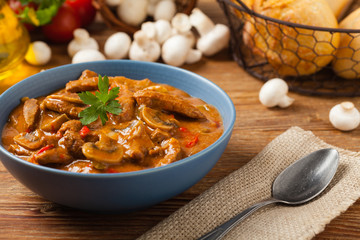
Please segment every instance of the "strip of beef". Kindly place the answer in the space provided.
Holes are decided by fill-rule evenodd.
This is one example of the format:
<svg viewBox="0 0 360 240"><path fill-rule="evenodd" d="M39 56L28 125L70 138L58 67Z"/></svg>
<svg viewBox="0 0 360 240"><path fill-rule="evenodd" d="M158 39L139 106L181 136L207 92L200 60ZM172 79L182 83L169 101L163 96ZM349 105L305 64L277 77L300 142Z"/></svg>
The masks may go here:
<svg viewBox="0 0 360 240"><path fill-rule="evenodd" d="M165 93L148 90L140 90L135 92L134 96L136 100L139 105L143 104L149 107L154 108L163 109L169 111L178 113L186 116L191 118L200 119L206 119L205 115L197 108L190 103L184 99L178 96Z"/></svg>
<svg viewBox="0 0 360 240"><path fill-rule="evenodd" d="M122 131L121 132L120 142L126 150L125 151L125 155L133 159L140 160L144 158L148 153L149 150L155 147L149 136L146 132L144 123L142 121L138 120L134 120L130 126Z"/></svg>
<svg viewBox="0 0 360 240"><path fill-rule="evenodd" d="M113 77L109 78L109 81L111 85L118 86L123 85L127 86L129 90L134 91L134 92L149 86L151 83L150 79L136 80L131 79L121 76L117 77Z"/></svg>
<svg viewBox="0 0 360 240"><path fill-rule="evenodd" d="M43 151L41 150L33 155L34 162L36 162L42 165L55 164L64 164L69 163L72 159L72 157L68 154L67 150L61 147L58 147L54 148L50 148Z"/></svg>
<svg viewBox="0 0 360 240"><path fill-rule="evenodd" d="M58 131L61 135L65 135L63 134L68 130L72 131L79 132L83 125L82 124L79 120L69 120L71 121L66 121L68 122L63 123Z"/></svg>
<svg viewBox="0 0 360 240"><path fill-rule="evenodd" d="M98 88L98 77L96 76L97 77L81 78L78 80L71 81L66 84L66 91L71 92L77 92L88 91L97 90ZM146 87L150 85L151 81L148 79L138 80L134 80L123 77L108 77L110 86L113 87L124 85L128 87L131 91L136 91Z"/></svg>
<svg viewBox="0 0 360 240"><path fill-rule="evenodd" d="M42 107L43 106L47 109L60 113L64 113L71 118L78 118L78 114L83 110L85 109L85 105L83 104L78 104L69 102L54 98L46 97L42 103Z"/></svg>
<svg viewBox="0 0 360 240"><path fill-rule="evenodd" d="M9 147L9 151L21 156L29 156L34 152L32 151L22 147L19 145L15 144L11 144Z"/></svg>
<svg viewBox="0 0 360 240"><path fill-rule="evenodd" d="M42 123L40 127L41 129L42 130L48 132L54 132L58 131L63 123L70 120L67 116L66 114L62 114L60 115L54 119L48 122L44 123Z"/></svg>
<svg viewBox="0 0 360 240"><path fill-rule="evenodd" d="M82 152L82 147L85 142L81 137L79 131L77 131L67 130L59 141L59 145L63 145L67 149L70 154L76 158L82 159L84 156Z"/></svg>
<svg viewBox="0 0 360 240"><path fill-rule="evenodd" d="M90 77L92 78L88 78L71 81L67 83L65 89L69 92L77 92L88 91L97 90L98 88L98 77Z"/></svg>
<svg viewBox="0 0 360 240"><path fill-rule="evenodd" d="M155 142L160 143L164 140L168 139L172 136L169 133L160 129L156 128L151 134L151 139Z"/></svg>
<svg viewBox="0 0 360 240"><path fill-rule="evenodd" d="M123 85L119 85L119 97L115 99L118 100L121 106L122 112L118 115L110 115L110 117L111 121L115 124L132 120L134 118L135 110L135 100L133 96L133 92L129 91L127 86Z"/></svg>
<svg viewBox="0 0 360 240"><path fill-rule="evenodd" d="M83 103L83 102L78 95L79 94L74 93L64 92L60 92L60 94L53 94L48 96L48 98L61 100L64 101L76 104L78 104L82 105Z"/></svg>
<svg viewBox="0 0 360 240"><path fill-rule="evenodd" d="M24 118L28 129L32 129L34 126L39 116L40 112L39 103L38 105L38 100L33 98L29 98L31 99L28 99L24 102L23 111Z"/></svg>
<svg viewBox="0 0 360 240"><path fill-rule="evenodd" d="M84 79L88 78L97 77L98 75L97 73L89 70L84 70L79 78L80 79Z"/></svg>
<svg viewBox="0 0 360 240"><path fill-rule="evenodd" d="M156 167L158 167L169 164L178 160L181 158L181 148L180 144L178 140L174 138L171 138L162 142L161 147L162 151L165 153L164 157L160 159L156 165Z"/></svg>

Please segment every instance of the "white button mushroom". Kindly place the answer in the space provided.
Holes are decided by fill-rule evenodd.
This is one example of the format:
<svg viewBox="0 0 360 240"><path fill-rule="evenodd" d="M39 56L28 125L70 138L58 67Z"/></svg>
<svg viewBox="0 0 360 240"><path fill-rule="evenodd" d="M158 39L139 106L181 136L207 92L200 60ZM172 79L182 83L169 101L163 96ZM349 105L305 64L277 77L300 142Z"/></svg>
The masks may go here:
<svg viewBox="0 0 360 240"><path fill-rule="evenodd" d="M146 33L141 30L134 33L134 40L131 45L129 52L129 58L132 60L145 61L149 61L154 62L158 60L160 56L161 52L160 44L156 41L154 39L150 39L146 34Z"/></svg>
<svg viewBox="0 0 360 240"><path fill-rule="evenodd" d="M294 101L294 99L287 96L288 91L288 87L287 83L283 80L279 78L275 78L267 81L262 87L259 93L259 99L262 104L267 107L273 107L278 106L282 108L285 108L291 105Z"/></svg>
<svg viewBox="0 0 360 240"><path fill-rule="evenodd" d="M147 10L147 14L152 17L153 17L155 12L156 6L159 1L160 0L148 0Z"/></svg>
<svg viewBox="0 0 360 240"><path fill-rule="evenodd" d="M157 31L155 25L155 23L150 21L142 23L141 27L141 31L145 33L147 38L151 39L155 39L156 37Z"/></svg>
<svg viewBox="0 0 360 240"><path fill-rule="evenodd" d="M160 45L172 35L172 28L169 21L160 19L155 22L148 21L143 23L141 26L141 31L143 31L149 39L156 40Z"/></svg>
<svg viewBox="0 0 360 240"><path fill-rule="evenodd" d="M94 38L91 38L87 30L86 30L82 28L77 28L79 29L75 29L73 33L74 35L74 39L68 44L68 48L67 48L69 56L72 57L76 54L75 53L81 50L86 49L92 49L99 50L99 46L97 42Z"/></svg>
<svg viewBox="0 0 360 240"><path fill-rule="evenodd" d="M186 58L185 63L188 64L192 64L197 62L201 60L202 56L202 55L201 51L200 51L196 49L190 49L190 50L187 55Z"/></svg>
<svg viewBox="0 0 360 240"><path fill-rule="evenodd" d="M162 44L170 37L172 33L172 29L171 25L169 21L160 19L155 22L156 36L156 40L161 44Z"/></svg>
<svg viewBox="0 0 360 240"><path fill-rule="evenodd" d="M184 64L185 63L194 63L200 60L202 55L201 52L195 49L191 49L190 42L188 38L187 38L183 35L175 35L165 41L162 47L162 53L161 55L164 62L170 65L176 66L180 66Z"/></svg>
<svg viewBox="0 0 360 240"><path fill-rule="evenodd" d="M52 53L51 55L51 48L44 42L40 41L36 41L32 43L31 43L26 54L25 59L29 64L36 65L44 65L48 63L50 61Z"/></svg>
<svg viewBox="0 0 360 240"><path fill-rule="evenodd" d="M74 55L72 59L72 63L77 63L95 61L104 60L106 59L104 55L100 52L98 50L92 49L84 49L82 50L81 50Z"/></svg>
<svg viewBox="0 0 360 240"><path fill-rule="evenodd" d="M207 16L198 8L194 8L190 16L190 22L196 29L200 35L200 37L197 42L197 48L206 56L211 56L217 53L228 45L230 38L230 30L226 25L222 24L216 24L215 26L211 19Z"/></svg>
<svg viewBox="0 0 360 240"><path fill-rule="evenodd" d="M117 9L117 13L120 19L122 20L126 23L130 25L137 26L139 25L146 19L147 15L147 9L148 1L146 0L123 0L121 4L119 5Z"/></svg>
<svg viewBox="0 0 360 240"><path fill-rule="evenodd" d="M172 19L176 12L176 5L174 1L175 0L160 0L156 5L153 17L154 17L155 20L159 20L162 19L170 21Z"/></svg>
<svg viewBox="0 0 360 240"><path fill-rule="evenodd" d="M177 13L171 20L171 24L174 29L175 29L177 33L185 33L191 30L192 27L189 16L187 14L181 13Z"/></svg>
<svg viewBox="0 0 360 240"><path fill-rule="evenodd" d="M130 47L131 43L131 39L128 34L127 34L123 32L118 32L113 34L106 40L106 41L104 45L104 52L107 58L112 59L122 59L127 57Z"/></svg>
<svg viewBox="0 0 360 240"><path fill-rule="evenodd" d="M189 16L183 13L177 13L171 21L171 25L173 29L173 35L175 35L180 34L186 37L190 42L190 45L192 49L195 46L196 42L196 38L194 34L191 30L192 27Z"/></svg>
<svg viewBox="0 0 360 240"><path fill-rule="evenodd" d="M346 101L348 102L343 102L334 106L330 111L329 115L329 119L332 125L336 128L343 131L349 131L354 129L357 128L360 122L360 115L359 111L355 108L354 103Z"/></svg>
<svg viewBox="0 0 360 240"><path fill-rule="evenodd" d="M205 35L211 31L215 26L215 25L212 20L199 9L198 8L194 8L191 13L189 17L191 22L192 26L194 26L201 36Z"/></svg>

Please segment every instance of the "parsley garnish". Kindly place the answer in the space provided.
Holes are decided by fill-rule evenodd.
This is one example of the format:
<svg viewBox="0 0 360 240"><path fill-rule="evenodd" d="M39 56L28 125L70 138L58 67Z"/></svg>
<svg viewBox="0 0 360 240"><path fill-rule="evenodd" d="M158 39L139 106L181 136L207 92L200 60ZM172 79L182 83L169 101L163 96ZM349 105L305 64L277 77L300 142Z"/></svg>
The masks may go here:
<svg viewBox="0 0 360 240"><path fill-rule="evenodd" d="M99 74L98 81L98 87L99 91L94 94L88 91L79 93L78 94L80 98L85 104L90 105L90 107L88 107L79 113L80 120L83 125L89 124L95 121L100 117L102 123L104 126L108 119L107 112L117 115L121 114L122 108L121 110L119 102L114 98L118 97L119 91L119 87L114 87L109 92L109 80L107 76L101 77Z"/></svg>

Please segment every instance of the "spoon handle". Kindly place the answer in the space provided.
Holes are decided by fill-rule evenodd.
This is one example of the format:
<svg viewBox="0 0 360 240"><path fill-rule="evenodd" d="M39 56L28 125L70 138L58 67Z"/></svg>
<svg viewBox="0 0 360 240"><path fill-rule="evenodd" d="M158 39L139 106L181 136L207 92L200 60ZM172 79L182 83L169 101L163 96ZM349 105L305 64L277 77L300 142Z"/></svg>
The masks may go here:
<svg viewBox="0 0 360 240"><path fill-rule="evenodd" d="M200 237L198 240L217 240L221 239L232 229L239 223L249 216L254 212L260 208L267 205L274 203L279 202L279 200L273 198L269 198L269 199L263 201L255 204L246 209L226 222L220 225L211 231Z"/></svg>

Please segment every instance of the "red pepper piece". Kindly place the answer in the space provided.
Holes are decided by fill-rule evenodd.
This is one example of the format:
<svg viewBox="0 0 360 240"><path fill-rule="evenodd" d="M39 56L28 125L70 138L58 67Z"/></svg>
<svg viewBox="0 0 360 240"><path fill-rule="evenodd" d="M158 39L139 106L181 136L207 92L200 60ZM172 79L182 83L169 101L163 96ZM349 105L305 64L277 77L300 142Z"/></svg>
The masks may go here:
<svg viewBox="0 0 360 240"><path fill-rule="evenodd" d="M196 133L193 138L193 139L190 140L186 145L186 147L191 148L189 147L194 147L199 140L198 136L199 138L199 133Z"/></svg>
<svg viewBox="0 0 360 240"><path fill-rule="evenodd" d="M80 135L82 139L83 137L83 139L90 133L90 129L86 126L83 126L80 130Z"/></svg>
<svg viewBox="0 0 360 240"><path fill-rule="evenodd" d="M45 146L39 150L36 154L40 154L45 151L50 149L54 148L54 145L52 144Z"/></svg>
<svg viewBox="0 0 360 240"><path fill-rule="evenodd" d="M185 127L180 127L179 130L184 133L188 132L188 129Z"/></svg>
<svg viewBox="0 0 360 240"><path fill-rule="evenodd" d="M108 168L106 171L106 173L118 173L118 171L116 169L112 168Z"/></svg>

